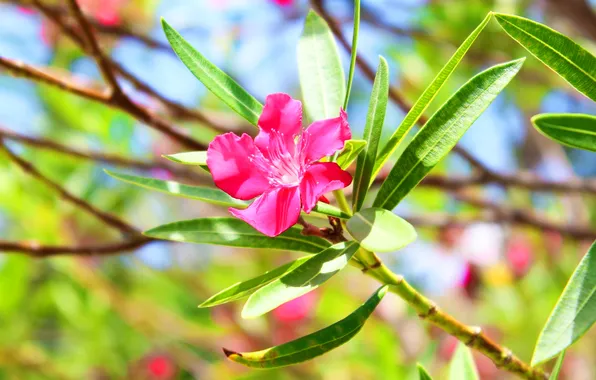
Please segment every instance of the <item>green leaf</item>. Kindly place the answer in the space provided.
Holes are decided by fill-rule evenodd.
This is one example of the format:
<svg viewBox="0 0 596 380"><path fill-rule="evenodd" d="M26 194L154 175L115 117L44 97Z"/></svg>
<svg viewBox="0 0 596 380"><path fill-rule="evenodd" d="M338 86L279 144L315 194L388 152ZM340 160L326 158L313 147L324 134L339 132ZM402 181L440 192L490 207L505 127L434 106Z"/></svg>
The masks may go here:
<svg viewBox="0 0 596 380"><path fill-rule="evenodd" d="M192 152L186 152L169 155L164 155L162 156L174 162L186 165L200 166L200 167L210 173L210 171L207 165L207 151L194 151Z"/></svg>
<svg viewBox="0 0 596 380"><path fill-rule="evenodd" d="M539 336L532 359L532 366L541 363L559 354L584 335L587 331L596 321L596 241L581 261L566 286Z"/></svg>
<svg viewBox="0 0 596 380"><path fill-rule="evenodd" d="M301 235L301 228L293 227L275 238L265 236L240 219L223 217L221 218L203 218L176 222L164 225L149 230L143 233L150 237L167 240L192 243L208 244L247 248L254 248L296 251L311 253L316 253L331 246L326 240L317 237Z"/></svg>
<svg viewBox="0 0 596 380"><path fill-rule="evenodd" d="M253 293L249 298L244 306L242 313L242 318L254 318L262 315L289 301L307 293L315 289L345 267L351 258L360 246L355 242L343 242L334 245L311 257L301 265L278 279L270 283Z"/></svg>
<svg viewBox="0 0 596 380"><path fill-rule="evenodd" d="M572 147L596 152L596 116L581 114L541 114L533 117L532 122L537 130L546 136L562 144Z"/></svg>
<svg viewBox="0 0 596 380"><path fill-rule="evenodd" d="M350 95L352 86L356 63L357 55L358 38L359 34L360 20L360 10L361 6L360 4L360 0L354 0L353 32L351 53L347 87L345 98L343 106L344 110L347 110Z"/></svg>
<svg viewBox="0 0 596 380"><path fill-rule="evenodd" d="M306 361L321 355L347 342L359 332L368 318L372 313L387 292L387 286L382 286L368 300L351 314L342 320L323 329L293 341L260 351L239 353L224 349L226 356L231 360L249 367L262 368L272 368L290 365Z"/></svg>
<svg viewBox="0 0 596 380"><path fill-rule="evenodd" d="M475 364L470 349L462 343L459 343L451 361L449 368L449 380L478 380L479 378Z"/></svg>
<svg viewBox="0 0 596 380"><path fill-rule="evenodd" d="M185 185L174 181L168 181L119 173L105 170L107 174L119 180L148 189L157 191L176 196L198 200L213 204L229 207L246 208L250 203L245 201L234 199L226 193L218 189L206 187Z"/></svg>
<svg viewBox="0 0 596 380"><path fill-rule="evenodd" d="M417 367L419 375L419 380L432 380L432 378L423 366L419 363L418 362Z"/></svg>
<svg viewBox="0 0 596 380"><path fill-rule="evenodd" d="M340 152L336 161L339 166L343 169L346 170L358 156L359 153L363 150L366 145L366 141L362 140L349 140L345 142L344 149Z"/></svg>
<svg viewBox="0 0 596 380"><path fill-rule="evenodd" d="M456 144L466 131L519 71L525 59L520 59L491 67L478 74L460 88L431 118L417 134L404 151L381 186L373 205L382 208L392 210L431 170Z"/></svg>
<svg viewBox="0 0 596 380"><path fill-rule="evenodd" d="M567 81L571 85L588 97L596 102L596 57L568 37L544 25L522 17L503 14L494 14L502 29L537 58Z"/></svg>
<svg viewBox="0 0 596 380"><path fill-rule="evenodd" d="M371 179L374 179L385 164L411 129L416 123L429 105L449 78L473 43L492 17L492 13L489 13L476 29L470 34L424 91L411 108L399 126L379 153L377 157Z"/></svg>
<svg viewBox="0 0 596 380"><path fill-rule="evenodd" d="M213 64L197 51L174 29L162 18L162 27L169 42L175 52L183 63L192 73L199 80L216 96L224 102L238 114L243 117L253 125L257 125L259 117L263 108L262 104L258 101L228 75Z"/></svg>
<svg viewBox="0 0 596 380"><path fill-rule="evenodd" d="M370 185L372 173L374 166L379 142L381 135L386 112L388 98L389 80L388 66L386 60L381 56L379 63L373 86L364 132L364 138L367 144L362 152L358 156L356 171L353 183L353 189L352 207L354 212L359 211L363 204Z"/></svg>
<svg viewBox="0 0 596 380"><path fill-rule="evenodd" d="M564 360L565 355L565 351L563 351L559 356L553 369L549 377L549 380L557 380Z"/></svg>
<svg viewBox="0 0 596 380"><path fill-rule="evenodd" d="M294 260L279 267L249 280L239 282L217 293L199 305L202 308L211 307L238 300L250 295L257 290L268 284L272 281L292 271L301 265L312 256L306 256L301 258Z"/></svg>
<svg viewBox="0 0 596 380"><path fill-rule="evenodd" d="M342 68L338 50L332 33L327 24L318 14L311 10L306 18L303 32L298 43L297 53L299 74L304 103L307 113L312 121L338 117L346 93L344 73Z"/></svg>
<svg viewBox="0 0 596 380"><path fill-rule="evenodd" d="M376 208L367 208L357 213L347 221L346 226L349 233L364 248L373 252L390 252L398 250L413 242L417 237L417 233L412 225L392 212L384 209Z"/></svg>

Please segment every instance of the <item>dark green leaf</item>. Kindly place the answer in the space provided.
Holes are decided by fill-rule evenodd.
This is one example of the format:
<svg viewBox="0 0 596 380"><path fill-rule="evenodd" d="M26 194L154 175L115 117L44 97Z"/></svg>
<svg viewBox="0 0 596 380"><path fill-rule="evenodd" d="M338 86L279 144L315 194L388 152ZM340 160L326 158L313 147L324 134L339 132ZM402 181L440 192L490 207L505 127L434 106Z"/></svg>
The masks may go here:
<svg viewBox="0 0 596 380"><path fill-rule="evenodd" d="M333 35L326 22L311 9L306 18L303 33L299 40L297 52L300 81L306 112L313 121L337 117L345 97L346 91L344 74L336 44Z"/></svg>
<svg viewBox="0 0 596 380"><path fill-rule="evenodd" d="M290 365L306 361L321 355L347 342L359 332L368 318L372 313L387 292L387 286L382 286L367 301L350 315L338 322L321 330L298 339L284 344L259 351L238 353L224 349L226 356L231 360L250 367L261 368L272 368Z"/></svg>
<svg viewBox="0 0 596 380"><path fill-rule="evenodd" d="M354 239L359 242L362 247L373 252L390 252L398 250L413 242L417 236L415 229L412 225L392 212L384 209L376 208L367 208L357 213L350 219L346 223L347 230Z"/></svg>
<svg viewBox="0 0 596 380"><path fill-rule="evenodd" d="M554 357L562 352L584 335L587 331L596 321L596 241L581 261L570 279L545 325L538 339L532 359L532 365L536 365Z"/></svg>
<svg viewBox="0 0 596 380"><path fill-rule="evenodd" d="M311 257L301 265L278 279L270 283L253 293L247 301L242 311L242 318L254 318L264 314L289 301L307 293L315 289L345 267L351 258L360 246L355 242L345 242L336 244Z"/></svg>
<svg viewBox="0 0 596 380"><path fill-rule="evenodd" d="M581 114L541 114L533 117L532 122L538 131L544 135L562 144L575 148L588 150L596 152L596 116Z"/></svg>
<svg viewBox="0 0 596 380"><path fill-rule="evenodd" d="M347 110L350 94L352 86L354 73L356 65L357 53L358 40L360 23L360 0L354 0L353 32L350 64L348 78L347 88L344 102L343 106L344 110Z"/></svg>
<svg viewBox="0 0 596 380"><path fill-rule="evenodd" d="M278 278L293 270L302 264L312 256L306 256L288 263L249 280L239 282L217 293L199 305L200 308L211 307L223 304L241 299L249 295Z"/></svg>
<svg viewBox="0 0 596 380"><path fill-rule="evenodd" d="M432 378L423 366L419 363L417 365L419 376L419 380L432 380Z"/></svg>
<svg viewBox="0 0 596 380"><path fill-rule="evenodd" d="M462 343L459 343L457 348L450 363L449 370L449 380L478 380L479 378L475 363L469 348Z"/></svg>
<svg viewBox="0 0 596 380"><path fill-rule="evenodd" d="M317 253L331 245L325 240L317 237L301 235L301 229L294 227L274 238L268 237L260 233L242 220L234 218L203 218L176 222L160 226L146 231L145 235L155 238L183 242L220 245L235 247L271 249Z"/></svg>
<svg viewBox="0 0 596 380"><path fill-rule="evenodd" d="M514 39L537 58L558 74L579 91L596 102L596 57L568 37L544 25L522 17L503 14L494 14L497 20L502 28Z"/></svg>
<svg viewBox="0 0 596 380"><path fill-rule="evenodd" d="M388 66L386 60L381 56L374 82L364 132L364 138L367 143L363 150L358 157L356 170L353 183L353 190L352 207L354 212L359 211L363 204L370 185L373 170L377 153L378 146L381 135L386 112L388 98L389 80Z"/></svg>
<svg viewBox="0 0 596 380"><path fill-rule="evenodd" d="M519 71L525 59L521 59L494 66L478 74L460 88L431 118L417 134L407 147L394 166L381 187L374 202L374 206L392 210L428 173L456 144L466 131Z"/></svg>
<svg viewBox="0 0 596 380"><path fill-rule="evenodd" d="M253 125L257 125L259 117L262 111L263 107L259 102L228 75L213 64L195 49L175 30L162 18L162 26L169 42L175 52L183 63L193 74L198 79L216 96L224 102L238 114L243 117Z"/></svg>
<svg viewBox="0 0 596 380"><path fill-rule="evenodd" d="M402 122L385 145L379 152L371 178L374 179L385 164L396 150L402 140L416 123L429 105L449 78L473 43L492 17L492 13L489 13L476 29L470 34L449 60L414 104L409 111Z"/></svg>
<svg viewBox="0 0 596 380"><path fill-rule="evenodd" d="M343 169L346 170L358 156L359 153L363 150L366 145L366 141L362 140L349 140L345 142L344 149L340 152L336 161L339 166Z"/></svg>

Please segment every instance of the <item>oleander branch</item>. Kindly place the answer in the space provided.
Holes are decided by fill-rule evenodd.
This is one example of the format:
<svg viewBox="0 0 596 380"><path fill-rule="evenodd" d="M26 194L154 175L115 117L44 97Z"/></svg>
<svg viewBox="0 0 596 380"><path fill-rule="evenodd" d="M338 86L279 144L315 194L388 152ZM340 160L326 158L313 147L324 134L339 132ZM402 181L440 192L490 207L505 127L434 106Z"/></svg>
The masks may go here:
<svg viewBox="0 0 596 380"><path fill-rule="evenodd" d="M45 245L35 241L24 241L16 242L12 241L0 240L0 252L7 253L18 253L37 258L45 258L53 256L67 255L84 256L100 255L104 256L113 255L118 255L126 252L130 252L140 248L154 241L154 240L144 236L139 236L119 242L100 244L76 245Z"/></svg>

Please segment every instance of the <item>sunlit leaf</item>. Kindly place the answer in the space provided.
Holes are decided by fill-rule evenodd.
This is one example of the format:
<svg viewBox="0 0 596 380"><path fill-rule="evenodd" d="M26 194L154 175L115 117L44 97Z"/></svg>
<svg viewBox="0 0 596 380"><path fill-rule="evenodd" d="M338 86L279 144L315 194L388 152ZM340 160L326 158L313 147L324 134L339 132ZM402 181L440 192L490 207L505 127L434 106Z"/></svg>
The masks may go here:
<svg viewBox="0 0 596 380"><path fill-rule="evenodd" d="M347 169L358 156L359 153L363 150L366 145L366 141L362 140L349 140L345 142L344 149L340 152L336 161L339 166L343 169Z"/></svg>
<svg viewBox="0 0 596 380"><path fill-rule="evenodd" d="M430 119L409 144L394 166L381 187L374 202L373 206L392 210L430 171L455 145L467 130L519 71L525 59L520 59L494 66L478 74L460 88Z"/></svg>
<svg viewBox="0 0 596 380"><path fill-rule="evenodd" d="M215 306L238 300L248 296L257 290L268 284L272 281L292 271L301 265L312 256L306 256L290 262L249 280L239 282L217 293L199 305L202 308Z"/></svg>
<svg viewBox="0 0 596 380"><path fill-rule="evenodd" d="M387 292L387 286L382 286L368 300L350 315L338 322L321 330L290 342L260 351L239 353L224 349L226 356L231 360L250 367L263 368L272 368L290 365L306 361L321 355L347 342L359 332L368 318L372 313Z"/></svg>
<svg viewBox="0 0 596 380"><path fill-rule="evenodd" d="M297 53L300 82L306 111L312 121L330 118L338 117L345 97L346 92L344 72L340 61L339 54L333 35L326 22L311 9L306 18L303 32L298 43Z"/></svg>
<svg viewBox="0 0 596 380"><path fill-rule="evenodd" d="M575 148L588 150L596 152L596 116L581 114L541 114L533 117L532 122L536 129L544 135L562 144Z"/></svg>
<svg viewBox="0 0 596 380"><path fill-rule="evenodd" d="M398 250L413 242L417 238L417 233L412 225L392 212L384 209L376 208L367 208L355 214L352 218L347 221L346 226L348 231L353 238L360 243L363 248L373 252L390 252Z"/></svg>
<svg viewBox="0 0 596 380"><path fill-rule="evenodd" d="M387 105L388 97L389 79L388 66L386 60L381 56L379 63L373 86L364 132L364 138L367 143L363 150L358 157L356 170L353 182L353 190L352 207L354 212L357 212L362 206L370 185L371 178L377 154L378 146L382 131Z"/></svg>
<svg viewBox="0 0 596 380"><path fill-rule="evenodd" d="M423 366L419 363L418 362L417 367L419 375L419 380L432 380L432 378L430 375Z"/></svg>
<svg viewBox="0 0 596 380"><path fill-rule="evenodd" d="M451 361L449 367L449 380L478 380L479 378L475 363L469 348L462 343L459 343Z"/></svg>
<svg viewBox="0 0 596 380"><path fill-rule="evenodd" d="M148 230L144 234L150 237L181 242L219 245L235 247L272 249L316 253L327 248L330 244L325 240L317 237L301 235L301 229L293 227L276 237L268 237L260 233L239 218L206 218L180 221L164 225Z"/></svg>
<svg viewBox="0 0 596 380"><path fill-rule="evenodd" d="M544 25L522 17L503 14L495 14L496 19L504 30L513 38L537 58L558 74L579 91L596 102L596 57L568 37Z"/></svg>
<svg viewBox="0 0 596 380"><path fill-rule="evenodd" d="M162 27L169 42L175 52L183 63L193 74L198 79L216 96L219 98L238 114L243 117L253 125L257 125L259 117L263 108L262 104L258 101L228 75L217 67L196 50L174 29L162 18Z"/></svg>
<svg viewBox="0 0 596 380"><path fill-rule="evenodd" d="M374 179L385 164L396 150L402 140L416 123L454 71L480 33L485 27L492 16L490 12L485 18L466 39L449 60L414 104L394 133L380 151L376 160L373 172L371 178Z"/></svg>
<svg viewBox="0 0 596 380"><path fill-rule="evenodd" d="M536 365L554 357L562 352L584 335L587 331L596 321L596 243L594 243L579 264L562 293L544 327L538 339L532 359L532 365Z"/></svg>
<svg viewBox="0 0 596 380"><path fill-rule="evenodd" d="M168 155L162 156L174 162L186 165L200 166L200 167L210 173L207 163L207 151L193 151L191 152L186 152Z"/></svg>
<svg viewBox="0 0 596 380"><path fill-rule="evenodd" d="M270 283L253 293L247 301L242 311L242 318L254 318L264 314L289 301L307 293L315 289L345 267L359 247L357 243L352 241L336 244L317 254L311 257L301 265L278 279Z"/></svg>

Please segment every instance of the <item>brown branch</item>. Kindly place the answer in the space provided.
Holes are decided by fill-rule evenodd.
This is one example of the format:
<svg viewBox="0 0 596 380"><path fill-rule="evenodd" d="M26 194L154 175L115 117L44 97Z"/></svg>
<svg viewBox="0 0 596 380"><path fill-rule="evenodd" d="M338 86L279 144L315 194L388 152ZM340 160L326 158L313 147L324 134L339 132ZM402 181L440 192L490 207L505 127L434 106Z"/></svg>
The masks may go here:
<svg viewBox="0 0 596 380"><path fill-rule="evenodd" d="M100 210L86 201L72 194L57 183L45 176L35 168L32 164L14 153L0 139L0 150L4 151L12 161L26 173L44 184L51 189L59 194L64 200L69 202L105 223L127 235L138 235L140 231L115 216Z"/></svg>
<svg viewBox="0 0 596 380"><path fill-rule="evenodd" d="M90 256L91 255L114 255L135 250L146 245L154 240L144 236L140 235L134 238L120 242L94 245L71 246L67 245L62 246L58 245L44 245L34 241L13 242L11 241L0 240L0 252L7 253L22 253L35 258L45 258L50 256L65 255Z"/></svg>

